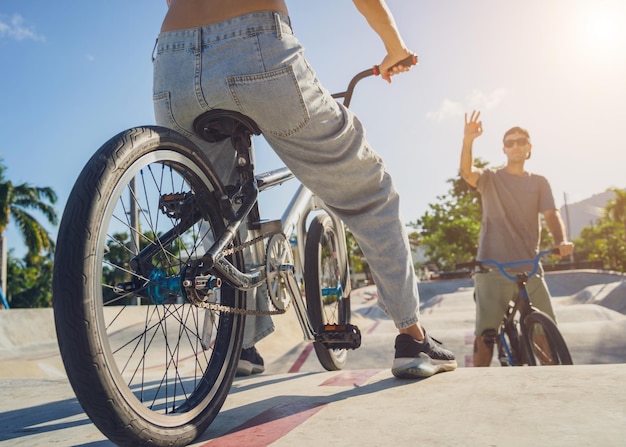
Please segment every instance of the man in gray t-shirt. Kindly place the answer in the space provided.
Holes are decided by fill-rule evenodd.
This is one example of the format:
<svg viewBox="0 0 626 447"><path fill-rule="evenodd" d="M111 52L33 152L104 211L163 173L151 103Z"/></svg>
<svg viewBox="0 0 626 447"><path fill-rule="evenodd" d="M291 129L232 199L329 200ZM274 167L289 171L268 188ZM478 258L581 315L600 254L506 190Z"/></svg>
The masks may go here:
<svg viewBox="0 0 626 447"><path fill-rule="evenodd" d="M503 136L503 151L507 158L507 164L501 169L479 169L473 165L472 148L474 140L482 134L482 123L479 119L480 112L473 111L469 119L465 114L465 125L460 167L460 174L465 181L480 192L482 200L482 218L477 260L491 259L502 263L534 258L538 254L541 233L540 214L543 216L562 257L573 253L573 245L566 240L563 222L556 206L550 186L546 178L526 171L524 167L526 160L530 158L532 147L528 131L519 127L510 128ZM497 271L475 274L476 320L474 350L474 366L490 366L497 329L510 299L517 291L515 283L505 278ZM540 268L539 274L529 280L527 286L534 305L554 318L549 293ZM518 271L526 271L530 268L523 264Z"/></svg>

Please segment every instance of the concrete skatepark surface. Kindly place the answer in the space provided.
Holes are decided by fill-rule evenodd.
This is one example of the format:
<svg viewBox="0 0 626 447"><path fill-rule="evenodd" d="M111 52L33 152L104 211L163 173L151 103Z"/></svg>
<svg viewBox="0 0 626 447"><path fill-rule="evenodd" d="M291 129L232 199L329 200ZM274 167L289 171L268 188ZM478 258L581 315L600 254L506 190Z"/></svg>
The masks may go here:
<svg viewBox="0 0 626 447"><path fill-rule="evenodd" d="M318 362L311 344L305 343L293 312L275 318L276 331L257 345L266 362L266 373L236 379L220 415L192 446L316 446L330 443L343 446L433 445L456 446L626 446L626 276L596 271L549 272L546 276L559 326L570 349L575 366L500 368L495 358L491 368L471 368L474 315L471 279L420 282L421 321L430 333L456 354L459 369L419 381L396 380L390 373L396 331L391 321L378 309L375 285L357 289L352 293L353 322L360 327L364 339L361 348L351 353L345 370L327 373ZM0 311L0 446L113 446L85 416L68 383L56 345L52 309Z"/></svg>

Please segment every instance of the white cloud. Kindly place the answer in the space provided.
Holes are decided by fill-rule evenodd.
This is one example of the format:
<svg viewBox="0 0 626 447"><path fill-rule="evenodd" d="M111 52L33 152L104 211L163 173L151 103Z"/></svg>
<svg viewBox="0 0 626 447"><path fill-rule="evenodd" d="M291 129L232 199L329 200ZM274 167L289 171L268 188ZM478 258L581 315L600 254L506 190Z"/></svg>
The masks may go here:
<svg viewBox="0 0 626 447"><path fill-rule="evenodd" d="M18 14L15 14L10 17L0 15L0 39L6 38L19 41L26 40L32 40L41 42L45 42L45 36L36 33L33 28L25 25L22 17Z"/></svg>
<svg viewBox="0 0 626 447"><path fill-rule="evenodd" d="M466 96L464 101L454 101L445 97L437 111L427 113L427 118L437 121L441 121L450 118L461 116L466 112L473 110L486 110L496 108L507 94L506 88L498 88L489 93L485 93L476 89Z"/></svg>
<svg viewBox="0 0 626 447"><path fill-rule="evenodd" d="M427 118L432 119L436 121L441 121L448 118L457 116L463 114L465 109L461 103L452 101L452 100L445 98L440 106L436 112L427 112Z"/></svg>
<svg viewBox="0 0 626 447"><path fill-rule="evenodd" d="M478 109L483 110L492 109L496 107L502 102L503 98L507 96L507 91L503 88L498 88L490 93L486 94L478 90L472 91L470 95L466 97L468 107L474 109Z"/></svg>

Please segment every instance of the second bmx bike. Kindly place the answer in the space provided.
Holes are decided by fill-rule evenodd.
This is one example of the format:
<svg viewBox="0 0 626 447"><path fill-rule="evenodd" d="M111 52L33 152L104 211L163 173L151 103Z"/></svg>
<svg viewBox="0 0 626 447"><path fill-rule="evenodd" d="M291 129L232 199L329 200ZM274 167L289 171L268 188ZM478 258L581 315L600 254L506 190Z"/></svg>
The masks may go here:
<svg viewBox="0 0 626 447"><path fill-rule="evenodd" d="M534 307L527 289L527 281L538 273L541 257L552 253L559 254L559 248L539 252L534 259L502 263L491 260L474 261L456 264L457 269L469 268L479 273L485 273L491 268L495 268L508 279L515 282L517 286L517 294L510 301L497 333L496 340L498 351L498 358L502 366L572 365L572 359L565 341L554 320L547 314ZM529 264L533 268L528 272L512 273L509 269Z"/></svg>

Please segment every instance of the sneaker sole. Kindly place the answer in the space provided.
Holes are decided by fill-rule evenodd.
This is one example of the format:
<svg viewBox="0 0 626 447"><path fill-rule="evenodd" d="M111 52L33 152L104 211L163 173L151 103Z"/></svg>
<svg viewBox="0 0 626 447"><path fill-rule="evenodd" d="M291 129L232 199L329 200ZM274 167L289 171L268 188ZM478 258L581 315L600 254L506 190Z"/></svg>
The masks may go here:
<svg viewBox="0 0 626 447"><path fill-rule="evenodd" d="M457 364L456 360L450 360L440 361L422 358L411 358L403 359L394 359L394 364L392 368L392 374L398 378L406 378L410 379L415 378L423 378L430 377L438 373L455 370L457 368Z"/></svg>
<svg viewBox="0 0 626 447"><path fill-rule="evenodd" d="M257 374L261 373L265 371L264 366L254 364L249 361L240 359L238 363L236 374L237 377L248 376L253 374Z"/></svg>

